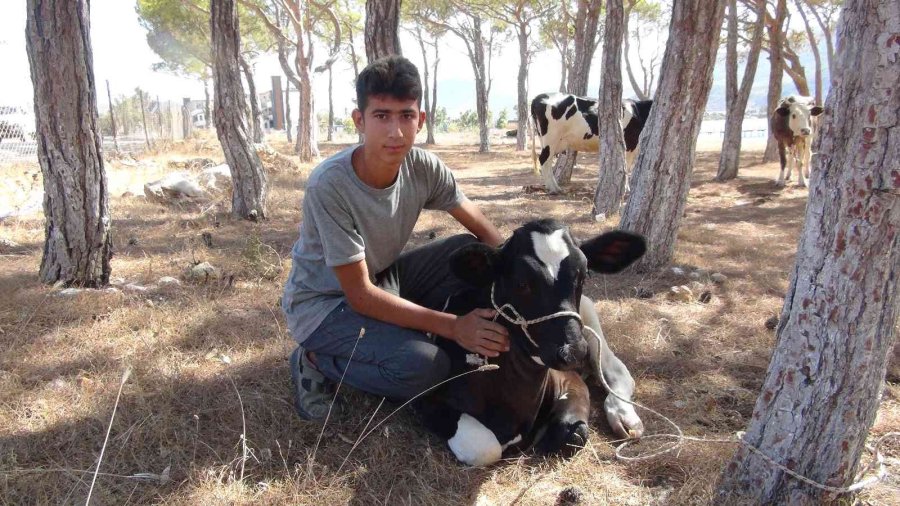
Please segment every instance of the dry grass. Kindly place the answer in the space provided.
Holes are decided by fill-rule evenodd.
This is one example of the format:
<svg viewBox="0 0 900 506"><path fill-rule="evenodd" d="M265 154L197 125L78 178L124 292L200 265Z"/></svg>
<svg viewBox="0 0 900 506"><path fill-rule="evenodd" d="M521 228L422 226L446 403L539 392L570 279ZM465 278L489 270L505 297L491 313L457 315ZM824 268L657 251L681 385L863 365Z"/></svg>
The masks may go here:
<svg viewBox="0 0 900 506"><path fill-rule="evenodd" d="M191 265L206 260L221 270L222 278L143 291L89 292L65 298L36 282L44 235L39 215L0 222L0 236L19 245L0 247L0 407L0 503L76 503L85 500L124 369L131 367L93 494L94 504L154 503L181 504L553 504L566 486L581 490L584 504L696 504L706 502L732 447L690 443L679 454L633 464L616 462L599 392L595 389L590 446L570 461L524 456L482 470L460 467L442 442L424 431L408 411L400 412L357 448L339 475L337 469L380 399L344 388L341 395L353 409L327 426L313 466L308 461L321 426L299 420L291 406L287 357L294 344L285 332L278 304L297 228L308 165L294 166L272 156L270 219L263 225L234 221L226 198L200 205L164 206L125 193L141 194L142 184L169 172L168 162L200 157L223 160L214 140L205 138L139 159L108 161L113 220L114 276L145 286L164 276L178 277ZM714 293L710 303L673 303L665 297L669 286L691 282L670 272L590 278L585 293L597 299L607 338L637 379L637 400L670 415L689 435L726 437L746 426L771 353L774 333L763 324L780 311L806 202L804 190L774 188L775 164L760 164L759 152L746 152L740 180L725 184L712 182L718 153L700 152L676 254L676 265L726 273L727 284L705 286ZM448 139L434 149L455 171L466 192L506 234L533 217L550 216L566 221L581 239L616 224L612 221L598 225L589 215L595 157L584 157L570 194L558 197L522 191L532 183L530 152L516 153L508 143L480 156L472 140ZM21 198L24 189L41 185L32 165L0 170L0 199ZM900 427L900 387L889 383L873 434L881 434ZM425 213L413 236L415 244L458 230L446 215ZM873 504L897 504L898 479L863 493L862 499ZM661 421L645 415L649 433L668 429ZM900 458L900 443L886 445L887 457ZM325 145L322 153L331 154L344 145ZM376 422L396 406L383 406ZM287 143L275 143L277 150L289 153Z"/></svg>

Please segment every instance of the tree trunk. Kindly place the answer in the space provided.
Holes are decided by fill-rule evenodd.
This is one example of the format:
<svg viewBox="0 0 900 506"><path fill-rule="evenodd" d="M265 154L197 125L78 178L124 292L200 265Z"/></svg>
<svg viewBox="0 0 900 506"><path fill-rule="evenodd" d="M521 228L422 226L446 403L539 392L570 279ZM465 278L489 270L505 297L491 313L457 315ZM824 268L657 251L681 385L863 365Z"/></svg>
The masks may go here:
<svg viewBox="0 0 900 506"><path fill-rule="evenodd" d="M629 40L630 36L629 31L629 19L631 8L634 6L635 2L631 1L625 13L624 26L623 30L624 34L623 39L623 46L624 60L626 71L629 81L636 96L640 100L647 100L650 98L644 93L633 72L630 60L630 47Z"/></svg>
<svg viewBox="0 0 900 506"><path fill-rule="evenodd" d="M567 92L584 97L587 93L587 83L592 59L596 49L596 36L602 4L602 0L579 0L575 21L574 41L575 53L568 73ZM553 172L560 186L569 184L577 159L577 152L568 150L564 154L558 157Z"/></svg>
<svg viewBox="0 0 900 506"><path fill-rule="evenodd" d="M756 0L758 14L747 56L747 62L739 90L737 83L738 64L737 59L737 7L736 0L730 0L729 5L728 32L726 66L726 124L716 180L721 181L731 180L737 177L740 161L740 152L742 140L742 126L750 93L755 76L762 43L762 30L765 19L765 0Z"/></svg>
<svg viewBox="0 0 900 506"><path fill-rule="evenodd" d="M345 28L347 35L347 43L349 47L354 78L354 84L359 75L358 60L355 47L353 30L351 26L347 25ZM363 135L357 132L358 140L361 145L364 140Z"/></svg>
<svg viewBox="0 0 900 506"><path fill-rule="evenodd" d="M146 114L144 100L144 93L139 87L137 90L138 93L141 112L142 126L144 132L145 140L146 145L148 150L153 149L149 138L149 132L146 119Z"/></svg>
<svg viewBox="0 0 900 506"><path fill-rule="evenodd" d="M263 131L260 123L258 99L256 92L255 84L252 73L252 67L241 54L238 61L246 79L249 97L250 112L249 117L249 123L252 134L252 141L255 143L261 143L263 139Z"/></svg>
<svg viewBox="0 0 900 506"><path fill-rule="evenodd" d="M520 61L517 79L517 132L516 151L521 151L525 150L526 142L526 132L529 127L529 119L530 117L528 104L527 83L529 62L528 41L528 23L524 21L520 21L516 27L518 40Z"/></svg>
<svg viewBox="0 0 900 506"><path fill-rule="evenodd" d="M810 9L817 21L817 23L822 31L826 44L826 53L827 59L826 59L829 71L830 81L833 84L835 71L834 64L834 53L833 40L831 35L831 31L827 22L823 21L815 5L813 4L809 4Z"/></svg>
<svg viewBox="0 0 900 506"><path fill-rule="evenodd" d="M815 64L815 73L814 77L815 95L815 104L822 104L823 96L823 90L822 67L821 57L818 46L818 42L814 34L806 14L799 0L795 0L795 5L803 20L807 35L814 58Z"/></svg>
<svg viewBox="0 0 900 506"><path fill-rule="evenodd" d="M253 221L266 218L267 178L257 154L250 142L244 115L246 108L241 81L239 58L240 52L240 32L235 0L211 0L210 7L211 48L214 62L213 71L214 93L214 116L217 135L222 146L233 179L232 215Z"/></svg>
<svg viewBox="0 0 900 506"><path fill-rule="evenodd" d="M623 89L621 75L621 60L624 29L624 11L622 0L607 0L603 58L601 69L601 86L599 91L598 118L610 118L599 122L599 172L598 183L594 197L594 213L603 217L617 213L625 190L626 182L623 129L621 123L612 119L621 116L622 106L621 100Z"/></svg>
<svg viewBox="0 0 900 506"><path fill-rule="evenodd" d="M301 53L298 49L296 65L298 69L299 79L299 106L296 145L296 152L301 162L305 163L312 162L319 154L316 137L317 129L314 107L313 91L310 73L305 58L301 58Z"/></svg>
<svg viewBox="0 0 900 506"><path fill-rule="evenodd" d="M488 102L489 94L487 69L485 59L484 42L481 27L481 19L476 15L468 15L472 22L471 40L466 42L475 79L476 103L476 110L479 126L479 153L486 153L490 152L488 112ZM458 34L465 41L465 37Z"/></svg>
<svg viewBox="0 0 900 506"><path fill-rule="evenodd" d="M33 86L38 156L42 172L44 192L45 240L39 274L41 282L51 284L62 282L67 286L99 287L108 284L110 273L111 244L108 187L103 161L90 35L89 2L84 0L27 0L26 42Z"/></svg>
<svg viewBox="0 0 900 506"><path fill-rule="evenodd" d="M830 487L846 487L854 480L867 433L875 419L900 306L900 176L895 162L900 159L900 142L895 135L900 127L900 61L896 57L900 8L895 0L861 0L847 3L838 30L842 37L836 63L839 71L829 95L820 134L812 151L828 155L815 156L804 228L776 336L775 350L744 441L791 470ZM826 492L796 480L741 447L723 474L718 489L719 498L733 502L810 505L854 502L852 497Z"/></svg>
<svg viewBox="0 0 900 506"><path fill-rule="evenodd" d="M292 137L292 125L290 103L290 92L291 80L286 78L285 89L285 129L287 142L290 144L293 142Z"/></svg>
<svg viewBox="0 0 900 506"><path fill-rule="evenodd" d="M724 12L725 3L705 0L674 0L668 41L660 73L661 77L650 116L642 134L641 146L631 180L631 192L619 228L639 233L647 237L648 251L634 266L640 271L649 271L668 265L674 253L675 241L690 186L696 142L712 80L712 74Z"/></svg>
<svg viewBox="0 0 900 506"><path fill-rule="evenodd" d="M119 146L117 140L117 130L114 111L109 82L110 81L106 80L106 85L108 94L109 108L110 119L111 121L112 134L114 142L114 148L117 153L119 153Z"/></svg>
<svg viewBox="0 0 900 506"><path fill-rule="evenodd" d="M332 142L334 138L334 117L333 94L333 79L332 66L328 66L328 108L327 141Z"/></svg>
<svg viewBox="0 0 900 506"><path fill-rule="evenodd" d="M205 98L204 107L204 127L208 129L212 127L211 120L212 122L211 107L211 99L209 91L209 78L203 80L204 86L204 94Z"/></svg>
<svg viewBox="0 0 900 506"><path fill-rule="evenodd" d="M365 46L367 59L369 63L379 58L391 55L402 55L399 37L400 0L366 0L365 37Z"/></svg>
<svg viewBox="0 0 900 506"><path fill-rule="evenodd" d="M431 117L426 119L426 121L430 121L432 126L432 133L435 129L435 123L437 111L437 101L438 79L438 67L440 59L439 56L439 37L435 36L434 44L435 56L433 67L432 80L431 110L433 113ZM436 143L433 135L429 132L429 143L433 144Z"/></svg>
<svg viewBox="0 0 900 506"><path fill-rule="evenodd" d="M426 144L434 144L433 121L434 112L431 108L430 95L430 70L424 38L425 36L422 31L421 26L417 25L415 33L419 45L423 60L423 64L422 68L423 72L422 84L423 90L423 99L422 97L423 109L426 114L426 124L425 124L427 136Z"/></svg>
<svg viewBox="0 0 900 506"><path fill-rule="evenodd" d="M802 96L811 96L808 80L806 76L806 72L798 54L792 48L788 39L785 33L785 38L781 41L783 42L782 55L786 64L784 68L785 72L793 81L798 94Z"/></svg>
<svg viewBox="0 0 900 506"><path fill-rule="evenodd" d="M767 112L770 117L774 112L782 95L782 82L784 71L784 63L782 53L782 39L787 9L785 0L777 0L776 7L776 16L774 21L767 22L767 32L769 36L769 48L770 70L767 99ZM768 138L762 162L772 162L778 160L777 143L771 133Z"/></svg>

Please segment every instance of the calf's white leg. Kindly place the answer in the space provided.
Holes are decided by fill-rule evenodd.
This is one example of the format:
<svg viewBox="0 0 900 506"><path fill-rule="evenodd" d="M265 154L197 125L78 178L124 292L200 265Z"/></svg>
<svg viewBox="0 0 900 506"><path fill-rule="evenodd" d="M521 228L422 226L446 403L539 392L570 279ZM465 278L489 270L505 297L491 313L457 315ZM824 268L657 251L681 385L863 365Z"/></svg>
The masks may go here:
<svg viewBox="0 0 900 506"><path fill-rule="evenodd" d="M595 338L591 332L585 332L589 348L589 371L596 379L599 384L601 370L609 388L620 397L608 393L604 406L608 421L616 434L622 437L639 437L644 432L644 426L632 405L618 397L631 401L633 397L635 383L627 368L608 346L604 337L594 303L590 298L582 295L579 310L584 325L595 331L599 339Z"/></svg>
<svg viewBox="0 0 900 506"><path fill-rule="evenodd" d="M459 461L471 466L482 466L489 465L499 460L502 455L503 448L497 439L494 433L475 418L463 412L459 419L456 432L453 437L448 440L448 445Z"/></svg>

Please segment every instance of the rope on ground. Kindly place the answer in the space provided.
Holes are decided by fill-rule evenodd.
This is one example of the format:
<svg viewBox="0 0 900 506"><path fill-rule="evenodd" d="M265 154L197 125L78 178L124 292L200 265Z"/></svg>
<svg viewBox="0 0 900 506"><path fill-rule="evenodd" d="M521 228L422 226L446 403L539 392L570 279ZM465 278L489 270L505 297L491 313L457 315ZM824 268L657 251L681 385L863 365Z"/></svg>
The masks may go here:
<svg viewBox="0 0 900 506"><path fill-rule="evenodd" d="M649 412L661 418L672 427L675 433L671 434L662 433L643 436L639 439L675 439L662 448L649 454L631 457L622 454L622 450L637 440L628 440L616 447L615 454L617 459L630 462L648 460L679 449L685 441L741 445L781 471L796 479L816 488L838 494L854 492L873 485L888 475L880 449L883 442L888 439L900 438L900 432L890 432L880 436L871 452L875 458L857 475L863 477L877 466L877 471L875 475L859 479L847 487L834 487L820 483L796 472L777 462L758 448L743 439L706 438L686 436L678 425L669 418L655 410L625 398L612 390L607 383L600 366L600 379L609 394L631 405ZM590 327L584 326L596 339L600 340L600 336Z"/></svg>

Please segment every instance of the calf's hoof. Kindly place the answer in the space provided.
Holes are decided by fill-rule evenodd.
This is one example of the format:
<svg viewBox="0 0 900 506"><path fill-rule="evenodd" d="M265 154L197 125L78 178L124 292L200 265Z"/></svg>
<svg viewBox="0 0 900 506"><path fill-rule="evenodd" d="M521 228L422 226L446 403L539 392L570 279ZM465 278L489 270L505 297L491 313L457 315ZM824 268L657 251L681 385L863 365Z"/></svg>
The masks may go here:
<svg viewBox="0 0 900 506"><path fill-rule="evenodd" d="M588 429L586 423L582 421L578 421L568 426L568 434L558 451L559 455L565 458L569 458L573 456L587 444L588 438Z"/></svg>
<svg viewBox="0 0 900 506"><path fill-rule="evenodd" d="M612 395L608 395L604 405L608 421L612 429L617 436L624 438L640 438L644 431L644 427L643 423L637 414L633 406L623 401Z"/></svg>

